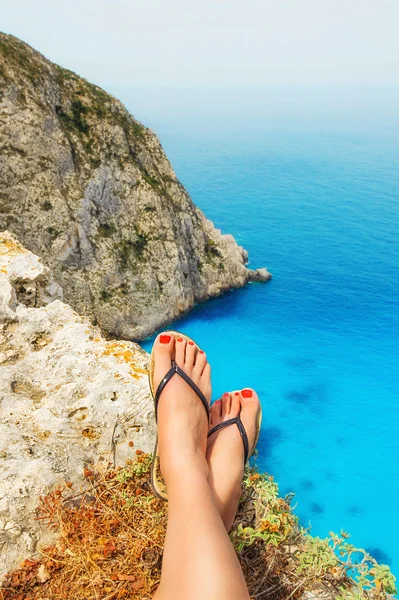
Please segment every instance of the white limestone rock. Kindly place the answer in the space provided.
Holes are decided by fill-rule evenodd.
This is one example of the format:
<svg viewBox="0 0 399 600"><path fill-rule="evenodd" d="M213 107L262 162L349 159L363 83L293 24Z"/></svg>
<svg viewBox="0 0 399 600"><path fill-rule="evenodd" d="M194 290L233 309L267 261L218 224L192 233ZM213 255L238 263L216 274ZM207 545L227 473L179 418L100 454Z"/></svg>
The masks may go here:
<svg viewBox="0 0 399 600"><path fill-rule="evenodd" d="M109 461L123 464L127 458L132 458L136 448L152 451L155 435L153 408L147 381L148 355L135 343L124 341L108 341L103 338L98 328L91 325L88 319L80 316L68 305L53 297L60 297L61 290L53 284L49 271L35 255L27 251L9 232L0 233L0 577L37 549L38 545L47 543L51 538L35 519L35 510L41 497L57 485L70 480L76 489L85 485L83 467L94 463L106 465Z"/></svg>

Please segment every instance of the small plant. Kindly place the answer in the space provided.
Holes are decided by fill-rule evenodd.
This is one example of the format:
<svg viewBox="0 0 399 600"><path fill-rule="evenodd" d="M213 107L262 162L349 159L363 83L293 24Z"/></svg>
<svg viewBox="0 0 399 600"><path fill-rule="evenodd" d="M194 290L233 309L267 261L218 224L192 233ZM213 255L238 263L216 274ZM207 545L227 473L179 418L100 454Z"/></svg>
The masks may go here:
<svg viewBox="0 0 399 600"><path fill-rule="evenodd" d="M297 518L293 515L288 501L278 497L278 486L271 476L248 470L247 475L243 482L244 490L254 490L257 498L253 500L256 517L253 523L248 527L244 527L240 524L232 531L231 538L234 545L238 551L242 551L243 547L250 546L256 540L261 540L266 543L277 547L281 543L289 538L297 524Z"/></svg>
<svg viewBox="0 0 399 600"><path fill-rule="evenodd" d="M120 251L121 265L124 270L128 267L130 257L133 257L137 259L141 259L147 246L148 242L148 237L144 234L139 233L141 232L136 232L136 240L122 240L120 247Z"/></svg>
<svg viewBox="0 0 399 600"><path fill-rule="evenodd" d="M138 256L142 256L143 253L148 243L148 240L147 236L142 234L138 233L136 239L133 243L132 246Z"/></svg>
<svg viewBox="0 0 399 600"><path fill-rule="evenodd" d="M134 121L130 123L130 126L135 137L144 137L145 133L145 127L139 123L135 121Z"/></svg>
<svg viewBox="0 0 399 600"><path fill-rule="evenodd" d="M336 600L363 600L366 598L365 597L362 592L353 591L351 590L347 590L341 586L339 588L340 593L339 596L337 596Z"/></svg>
<svg viewBox="0 0 399 600"><path fill-rule="evenodd" d="M42 204L42 209L46 211L48 211L52 209L53 207L51 203L52 202L46 201Z"/></svg>
<svg viewBox="0 0 399 600"><path fill-rule="evenodd" d="M91 157L90 160L90 164L91 164L93 168L97 168L101 166L101 160L102 159L98 158Z"/></svg>
<svg viewBox="0 0 399 600"><path fill-rule="evenodd" d="M87 152L91 153L94 141L92 137L85 142L84 146Z"/></svg>
<svg viewBox="0 0 399 600"><path fill-rule="evenodd" d="M49 234L53 240L57 238L60 234L60 233L58 230L51 226L48 226L46 230Z"/></svg>
<svg viewBox="0 0 399 600"><path fill-rule="evenodd" d="M87 122L84 118L84 115L88 113L88 108L84 105L80 99L72 100L70 113L63 110L61 106L57 105L55 108L57 114L60 119L68 128L73 130L79 133L88 133L89 127Z"/></svg>
<svg viewBox="0 0 399 600"><path fill-rule="evenodd" d="M159 185L159 181L154 177L148 174L143 174L143 177L146 182L153 187L158 187Z"/></svg>
<svg viewBox="0 0 399 600"><path fill-rule="evenodd" d="M221 262L222 254L218 248L217 248L216 244L212 239L208 237L205 242L204 250L205 254L205 258L207 262L214 266L216 266Z"/></svg>
<svg viewBox="0 0 399 600"><path fill-rule="evenodd" d="M111 299L112 297L112 293L111 293L107 290L106 289L102 289L100 293L100 296L103 301L107 301Z"/></svg>
<svg viewBox="0 0 399 600"><path fill-rule="evenodd" d="M304 535L304 541L297 553L299 563L295 572L299 575L303 575L312 580L319 578L328 571L337 567L338 563L338 559L329 545L328 540L322 539L318 537L313 537L309 535Z"/></svg>
<svg viewBox="0 0 399 600"><path fill-rule="evenodd" d="M123 269L127 269L128 265L129 258L131 251L131 244L130 240L122 240L121 244L120 245L120 252L121 268Z"/></svg>
<svg viewBox="0 0 399 600"><path fill-rule="evenodd" d="M340 536L332 532L327 540L331 546L333 551L338 557L338 564L347 574L355 585L352 586L352 592L359 594L359 598L380 598L382 594L397 594L396 584L395 586L396 579L387 565L381 565L363 549L356 547L347 541L350 536L342 530Z"/></svg>
<svg viewBox="0 0 399 600"><path fill-rule="evenodd" d="M102 237L112 237L112 236L116 231L116 227L111 223L100 223L99 227L98 228L99 235Z"/></svg>
<svg viewBox="0 0 399 600"><path fill-rule="evenodd" d="M88 110L86 106L78 99L71 102L71 106L72 118L74 124L77 129L83 133L87 133L89 128L87 122L84 120L83 115L87 114Z"/></svg>
<svg viewBox="0 0 399 600"><path fill-rule="evenodd" d="M129 294L130 290L129 285L125 282L121 284L119 288L120 293L124 296L126 296Z"/></svg>

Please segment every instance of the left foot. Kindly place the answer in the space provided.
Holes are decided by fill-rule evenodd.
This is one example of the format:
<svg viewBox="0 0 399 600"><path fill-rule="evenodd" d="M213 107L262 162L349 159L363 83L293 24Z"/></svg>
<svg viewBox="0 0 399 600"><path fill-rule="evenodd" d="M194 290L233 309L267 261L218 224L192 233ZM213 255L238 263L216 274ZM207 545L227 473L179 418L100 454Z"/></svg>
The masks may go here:
<svg viewBox="0 0 399 600"><path fill-rule="evenodd" d="M231 529L236 513L241 492L241 485L244 469L244 446L237 425L233 424L213 434L208 439L207 451L206 455L209 467L209 475L208 479L214 499L227 531ZM250 454L254 444L256 433L256 418L259 407L259 400L256 392L250 389L226 393L211 406L211 418L209 429L222 422L240 416L248 437Z"/></svg>
<svg viewBox="0 0 399 600"><path fill-rule="evenodd" d="M179 375L175 374L166 385L161 394L158 405L158 447L162 474L168 486L170 479L180 481L183 471L188 476L199 468L207 475L208 469L205 459L205 452L207 440L208 421L205 409L200 399L196 393ZM155 366L153 378L155 391L171 367L173 359L180 368L197 386L206 398L208 405L211 395L210 366L203 351L196 346L193 341L186 341L182 336L173 337L170 333L166 332L159 335L154 342L154 351Z"/></svg>

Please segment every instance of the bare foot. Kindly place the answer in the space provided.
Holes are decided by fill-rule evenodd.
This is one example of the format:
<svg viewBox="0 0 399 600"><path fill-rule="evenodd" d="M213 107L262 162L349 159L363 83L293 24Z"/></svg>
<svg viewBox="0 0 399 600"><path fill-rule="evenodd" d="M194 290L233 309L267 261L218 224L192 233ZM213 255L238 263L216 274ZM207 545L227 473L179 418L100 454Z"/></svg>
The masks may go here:
<svg viewBox="0 0 399 600"><path fill-rule="evenodd" d="M185 381L178 374L174 374L161 393L158 405L158 444L162 475L169 488L170 481L179 480L185 478L198 469L209 474L205 456L207 440L208 423L206 411L199 397ZM206 359L206 354L192 342L186 342L182 337L174 338L170 333L163 333L158 336L154 344L154 357L155 361L154 380L154 387L156 391L160 383L172 365L172 359L187 374L203 393L209 403L211 395L210 366Z"/></svg>
<svg viewBox="0 0 399 600"><path fill-rule="evenodd" d="M209 482L214 499L227 531L231 529L235 516L241 492L241 485L244 469L244 446L237 425L233 424L209 436L207 448L207 459L209 467ZM246 431L249 443L249 452L252 450L256 434L256 418L259 406L259 400L257 394L250 389L223 394L221 399L213 404L211 410L211 419L209 429L222 422L233 418L239 415Z"/></svg>

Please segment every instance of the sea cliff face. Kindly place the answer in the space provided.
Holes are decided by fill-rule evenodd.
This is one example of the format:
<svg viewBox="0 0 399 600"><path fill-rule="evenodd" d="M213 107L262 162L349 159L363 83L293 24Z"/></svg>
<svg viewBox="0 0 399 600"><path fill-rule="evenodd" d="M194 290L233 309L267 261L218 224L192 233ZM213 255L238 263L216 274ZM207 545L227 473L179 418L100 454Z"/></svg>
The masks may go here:
<svg viewBox="0 0 399 600"><path fill-rule="evenodd" d="M267 280L270 276L266 269L252 271L246 268L247 254L230 235L222 235L193 203L176 176L156 136L132 117L119 101L75 74L52 63L26 44L11 36L0 33L0 229L9 229L31 250L39 254L51 268L55 279L63 289L65 300L80 312L91 317L104 331L125 339L141 339L193 307L195 303L255 280Z"/></svg>

